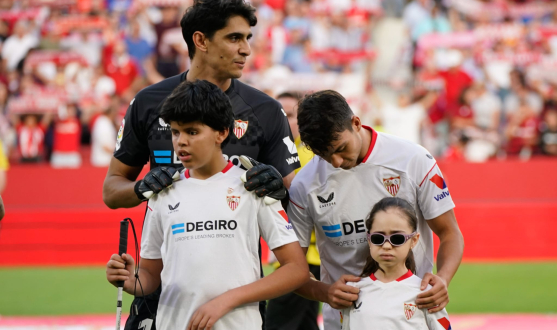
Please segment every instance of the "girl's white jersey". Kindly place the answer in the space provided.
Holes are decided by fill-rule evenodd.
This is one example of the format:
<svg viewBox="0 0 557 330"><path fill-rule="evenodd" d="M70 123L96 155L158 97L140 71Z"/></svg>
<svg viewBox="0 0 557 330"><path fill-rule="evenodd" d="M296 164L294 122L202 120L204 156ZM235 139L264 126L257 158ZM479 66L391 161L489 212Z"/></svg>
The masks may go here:
<svg viewBox="0 0 557 330"><path fill-rule="evenodd" d="M319 157L315 157L295 176L290 189L289 217L302 247L309 247L312 229L315 229L317 244L321 259L321 279L324 283L331 284L335 282L344 274L359 275L363 269L369 250L366 237L365 220L374 205L383 198L393 196L405 199L415 208L418 218L418 230L421 239L413 250L417 268L417 275L423 277L425 273L433 271L433 236L426 220L433 219L455 207L440 170L435 160L426 149L409 141L388 134L378 133L364 126L372 132L372 139L368 154L359 165L349 170L337 169ZM323 312L325 330L340 329L339 312L324 303Z"/></svg>
<svg viewBox="0 0 557 330"><path fill-rule="evenodd" d="M244 171L230 163L225 170L204 181L192 178L185 171L180 181L175 182L172 187L153 197L149 202L142 236L141 257L147 259L163 259L163 269L161 275L162 291L159 303L156 324L157 329L185 329L193 313L203 304L231 289L260 280L260 263L258 253L260 234L272 249L297 241L296 236L280 203L267 206L252 193L246 191L240 178ZM262 321L257 302L237 307L214 324L214 330L244 329L261 330Z"/></svg>
<svg viewBox="0 0 557 330"><path fill-rule="evenodd" d="M409 272L395 281L384 283L376 279L374 275L364 278L359 282L347 284L360 289L359 297L352 307L341 312L342 330L382 330L386 329L409 330L447 330L451 329L448 315L445 309L436 313L431 314L425 309L418 309L415 301L418 294L422 292L420 288L422 279Z"/></svg>

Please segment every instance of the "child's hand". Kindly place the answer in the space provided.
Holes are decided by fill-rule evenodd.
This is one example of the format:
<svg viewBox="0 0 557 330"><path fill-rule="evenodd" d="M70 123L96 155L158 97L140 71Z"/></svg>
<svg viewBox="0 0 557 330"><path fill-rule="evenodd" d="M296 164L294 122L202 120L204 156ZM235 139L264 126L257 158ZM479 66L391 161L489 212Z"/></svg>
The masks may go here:
<svg viewBox="0 0 557 330"><path fill-rule="evenodd" d="M107 264L106 272L107 280L116 287L118 281L131 281L130 276L132 276L135 263L134 259L130 255L126 254L120 256L117 254L113 254Z"/></svg>
<svg viewBox="0 0 557 330"><path fill-rule="evenodd" d="M197 309L192 316L186 330L203 330L201 329L211 330L216 322L223 316L234 308L230 303L230 299L226 299L227 298L222 296L222 295L206 303Z"/></svg>
<svg viewBox="0 0 557 330"><path fill-rule="evenodd" d="M352 303L358 299L359 289L353 286L350 286L345 283L350 282L358 282L362 279L356 276L350 275L342 275L338 281L337 281L329 287L327 295L328 299L327 303L332 307L336 309L342 309L347 308L352 306Z"/></svg>

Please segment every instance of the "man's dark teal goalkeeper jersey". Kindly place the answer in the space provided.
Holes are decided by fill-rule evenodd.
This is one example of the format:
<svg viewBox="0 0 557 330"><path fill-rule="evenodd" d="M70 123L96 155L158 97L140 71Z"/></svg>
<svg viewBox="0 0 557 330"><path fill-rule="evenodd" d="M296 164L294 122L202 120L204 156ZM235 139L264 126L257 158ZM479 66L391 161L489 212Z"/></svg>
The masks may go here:
<svg viewBox="0 0 557 330"><path fill-rule="evenodd" d="M300 166L297 152L285 114L278 102L264 93L241 82L233 79L231 85L226 93L230 99L235 118L234 129L230 141L223 149L224 157L235 165L240 166L239 155L247 155L265 164L272 165L285 177ZM183 167L173 150L170 128L158 115L163 102L180 83L185 80L187 72L167 79L141 90L131 102L119 131L114 156L123 163L129 166L138 167L143 166L149 159L151 168L161 166Z"/></svg>

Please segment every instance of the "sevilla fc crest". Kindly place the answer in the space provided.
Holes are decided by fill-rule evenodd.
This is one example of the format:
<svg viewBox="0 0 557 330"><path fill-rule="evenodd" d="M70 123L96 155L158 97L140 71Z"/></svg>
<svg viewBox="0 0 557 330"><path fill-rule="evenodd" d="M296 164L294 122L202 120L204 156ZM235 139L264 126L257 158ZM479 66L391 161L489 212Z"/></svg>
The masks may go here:
<svg viewBox="0 0 557 330"><path fill-rule="evenodd" d="M396 196L399 190L401 182L400 176L396 177L392 177L385 179L383 179L383 184L386 190L394 197Z"/></svg>
<svg viewBox="0 0 557 330"><path fill-rule="evenodd" d="M405 316L407 320L410 320L414 314L417 308L417 306L413 304L409 303L404 303L404 310Z"/></svg>
<svg viewBox="0 0 557 330"><path fill-rule="evenodd" d="M234 211L239 205L241 196L227 196L227 203L231 210Z"/></svg>
<svg viewBox="0 0 557 330"><path fill-rule="evenodd" d="M246 132L248 128L248 121L236 120L235 119L234 126L234 133L238 139L241 139L244 135Z"/></svg>

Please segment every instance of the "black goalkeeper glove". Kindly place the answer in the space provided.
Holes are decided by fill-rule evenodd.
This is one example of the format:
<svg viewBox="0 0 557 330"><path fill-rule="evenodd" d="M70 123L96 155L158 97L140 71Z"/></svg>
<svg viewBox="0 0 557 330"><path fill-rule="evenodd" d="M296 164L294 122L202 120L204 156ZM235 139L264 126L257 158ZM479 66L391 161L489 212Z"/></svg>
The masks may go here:
<svg viewBox="0 0 557 330"><path fill-rule="evenodd" d="M273 166L262 164L250 157L242 155L240 158L242 165L249 170L242 175L241 179L244 183L244 187L249 191L254 191L258 197L264 197L265 204L270 205L285 198L287 195L287 191L283 183L283 179L281 175Z"/></svg>
<svg viewBox="0 0 557 330"><path fill-rule="evenodd" d="M171 186L172 186L173 182L179 180L180 172L176 169L172 167L157 167L148 172L142 180L137 181L134 187L134 190L137 196L141 201L145 201L149 199L154 195Z"/></svg>

